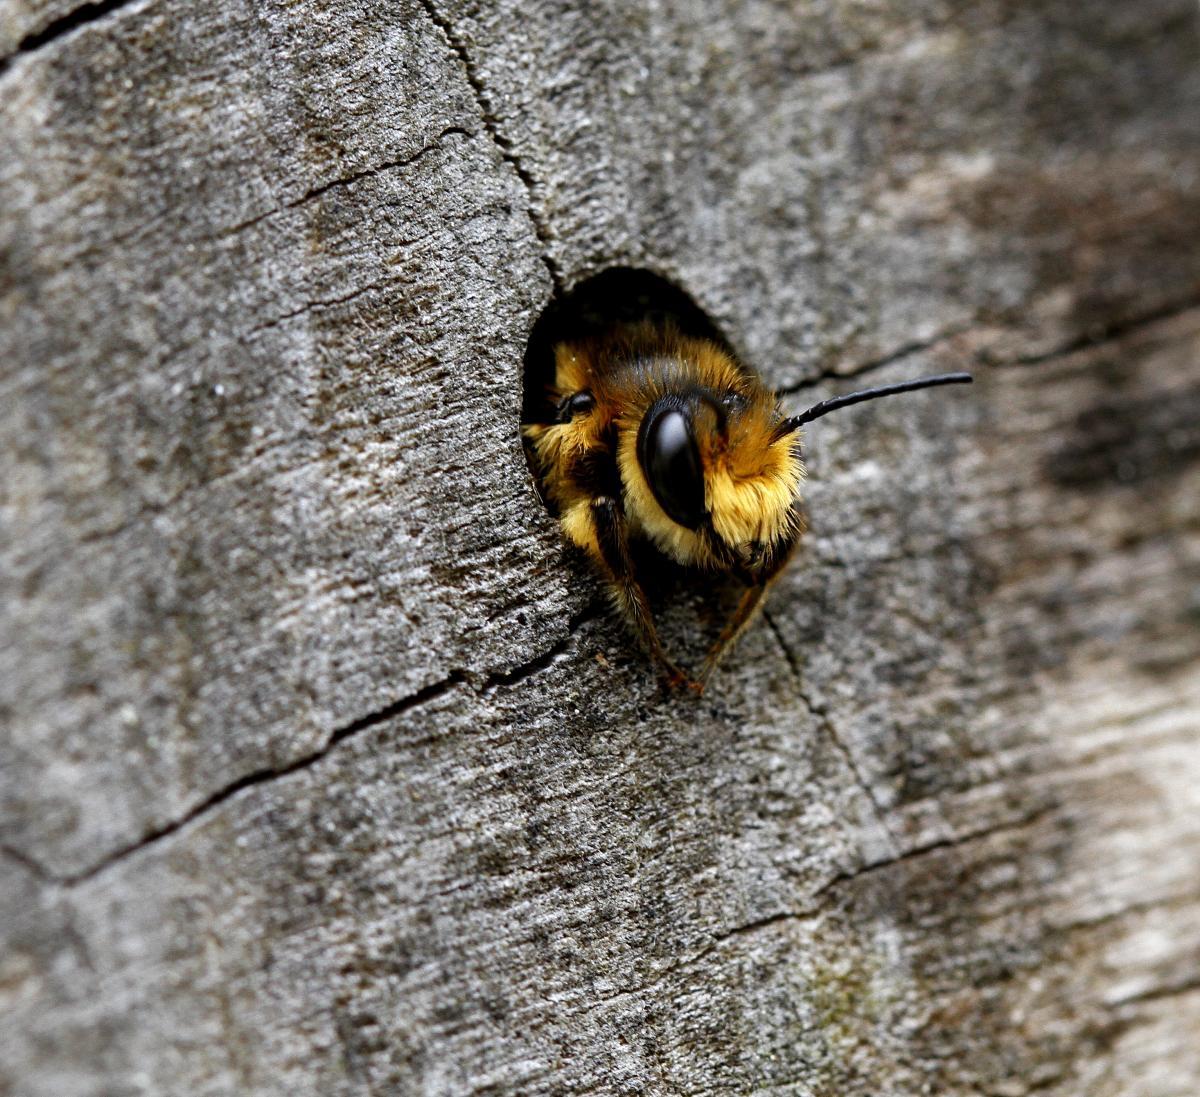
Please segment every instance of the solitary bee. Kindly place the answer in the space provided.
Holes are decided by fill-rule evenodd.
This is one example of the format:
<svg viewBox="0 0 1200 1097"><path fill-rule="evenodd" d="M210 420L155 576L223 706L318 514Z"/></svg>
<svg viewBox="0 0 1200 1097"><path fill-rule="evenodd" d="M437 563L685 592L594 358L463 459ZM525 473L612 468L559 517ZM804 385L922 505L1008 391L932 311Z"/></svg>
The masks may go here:
<svg viewBox="0 0 1200 1097"><path fill-rule="evenodd" d="M832 411L867 400L937 385L971 382L969 373L949 373L863 391L816 404L800 415L785 417L777 398L753 372L716 341L684 334L672 326L641 322L577 341L558 342L553 351L555 374L548 405L553 421L529 423L523 429L566 538L592 558L606 579L615 604L673 687L686 686L699 692L723 655L750 623L768 589L788 561L805 527L796 502L803 476L799 427ZM630 540L641 537L681 565L734 574L746 585L740 602L708 653L696 680L683 671L663 648L630 552Z"/></svg>

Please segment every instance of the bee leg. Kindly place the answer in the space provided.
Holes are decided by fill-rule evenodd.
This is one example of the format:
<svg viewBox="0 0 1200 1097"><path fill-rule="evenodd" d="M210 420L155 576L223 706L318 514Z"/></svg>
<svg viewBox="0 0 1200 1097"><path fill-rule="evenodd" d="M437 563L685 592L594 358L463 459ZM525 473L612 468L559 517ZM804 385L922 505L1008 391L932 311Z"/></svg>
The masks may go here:
<svg viewBox="0 0 1200 1097"><path fill-rule="evenodd" d="M697 692L702 692L702 685L692 680L666 653L659 640L646 594L637 579L629 550L625 517L616 500L608 496L600 496L591 501L590 507L597 545L614 600L644 646L665 673L668 685L674 688L685 686Z"/></svg>
<svg viewBox="0 0 1200 1097"><path fill-rule="evenodd" d="M756 582L744 591L737 607L727 622L718 638L710 649L703 663L699 677L702 683L706 682L723 656L737 641L753 619L760 607L767 590L767 583Z"/></svg>
<svg viewBox="0 0 1200 1097"><path fill-rule="evenodd" d="M774 552L761 569L750 578L750 584L743 594L738 605L707 654L699 676L699 681L705 684L725 653L729 651L752 621L761 607L764 598L771 585L789 561L799 540L798 533L782 545Z"/></svg>

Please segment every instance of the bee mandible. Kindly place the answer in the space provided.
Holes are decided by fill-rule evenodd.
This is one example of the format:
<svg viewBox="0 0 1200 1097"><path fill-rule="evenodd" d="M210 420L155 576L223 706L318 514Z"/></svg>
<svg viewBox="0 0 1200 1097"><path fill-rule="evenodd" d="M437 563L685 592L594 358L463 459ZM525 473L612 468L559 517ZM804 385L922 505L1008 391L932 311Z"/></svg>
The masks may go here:
<svg viewBox="0 0 1200 1097"><path fill-rule="evenodd" d="M701 691L718 662L754 618L769 587L786 565L805 529L797 498L804 476L799 428L825 414L860 402L933 386L971 382L968 373L947 373L861 391L819 403L798 415L786 417L775 394L726 347L645 321L576 342L562 341L553 348L555 374L550 395L551 420L522 427L566 538L592 559L607 582L614 604L671 685ZM664 650L629 547L634 538L646 538L663 554L683 566L733 574L745 587L739 603L709 651L697 676L693 679Z"/></svg>

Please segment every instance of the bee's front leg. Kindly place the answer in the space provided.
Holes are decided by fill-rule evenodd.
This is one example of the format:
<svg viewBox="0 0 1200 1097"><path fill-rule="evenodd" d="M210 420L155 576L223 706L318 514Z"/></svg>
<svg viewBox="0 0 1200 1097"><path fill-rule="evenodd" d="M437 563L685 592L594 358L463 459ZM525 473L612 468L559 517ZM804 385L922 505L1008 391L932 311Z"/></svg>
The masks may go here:
<svg viewBox="0 0 1200 1097"><path fill-rule="evenodd" d="M703 664L699 678L700 683L706 683L722 657L735 643L755 617L770 586L789 561L799 541L799 527L796 532L770 553L760 568L748 577L749 584L742 596L736 609L727 622L717 640L711 647Z"/></svg>
<svg viewBox="0 0 1200 1097"><path fill-rule="evenodd" d="M590 511L598 552L617 606L649 653L665 673L668 685L674 688L686 687L698 693L702 692L703 686L689 677L665 652L658 637L648 599L636 576L633 561L629 551L626 520L618 502L610 496L600 496L590 501Z"/></svg>

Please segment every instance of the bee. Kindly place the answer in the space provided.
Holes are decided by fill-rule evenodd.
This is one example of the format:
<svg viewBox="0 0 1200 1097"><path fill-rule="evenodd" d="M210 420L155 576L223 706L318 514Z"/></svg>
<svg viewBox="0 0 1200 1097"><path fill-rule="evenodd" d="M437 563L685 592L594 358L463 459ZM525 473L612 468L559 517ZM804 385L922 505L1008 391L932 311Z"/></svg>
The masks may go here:
<svg viewBox="0 0 1200 1097"><path fill-rule="evenodd" d="M828 413L868 400L932 386L971 382L969 373L948 373L862 391L819 403L798 415L786 416L776 395L726 347L711 339L685 334L672 325L644 321L580 339L559 341L553 348L554 378L541 420L523 426L546 495L556 511L565 539L582 550L600 570L616 607L671 686L701 691L720 660L752 621L770 587L786 565L805 529L798 497L804 477L800 428ZM745 584L742 597L693 678L664 649L630 549L634 539L646 539L664 555L684 567L731 574Z"/></svg>

